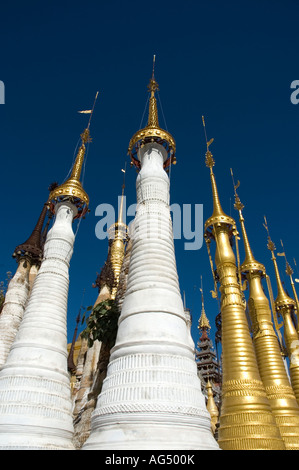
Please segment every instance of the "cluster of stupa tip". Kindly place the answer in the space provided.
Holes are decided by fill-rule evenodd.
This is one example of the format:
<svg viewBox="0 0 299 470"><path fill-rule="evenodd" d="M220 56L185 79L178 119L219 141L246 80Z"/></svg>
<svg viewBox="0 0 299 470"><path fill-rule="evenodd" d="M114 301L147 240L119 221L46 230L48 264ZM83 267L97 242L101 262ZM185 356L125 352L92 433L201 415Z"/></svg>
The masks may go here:
<svg viewBox="0 0 299 470"><path fill-rule="evenodd" d="M299 361L296 356L299 340L297 316L299 306L290 266L287 262L294 300L287 294L281 279L266 219L265 224L277 281L277 298L273 296L270 280L263 264L255 260L246 231L242 205L234 182L235 208L238 214L245 254L243 264L239 262L239 234L235 220L223 212L213 169L215 163L207 137L206 165L209 169L212 189L213 213L205 222L204 232L214 284L213 293L219 304L217 343L221 343L221 360L214 352L209 334L211 327L205 308L202 288L202 310L198 326L201 337L196 349L190 331L191 317L180 292L175 256L169 201L169 167L176 163L176 145L172 135L159 126L156 97L158 86L153 73L149 86L149 109L147 126L135 133L129 144L128 153L137 171L137 210L130 232L123 221L121 205L117 222L112 226L107 259L95 283L99 293L93 307L94 312L105 312L103 321L117 320L114 341L107 337L92 341L88 334L75 335L72 344L67 345L67 310L70 264L75 238L72 227L74 219L83 218L88 210L89 198L80 181L87 145L90 140L89 125L81 135L81 143L69 178L61 185L53 184L36 226L28 240L16 248L14 254L18 267L9 284L0 315L0 450L125 450L129 449L258 450L284 450L299 449ZM269 297L265 293L263 282L267 285Z"/></svg>

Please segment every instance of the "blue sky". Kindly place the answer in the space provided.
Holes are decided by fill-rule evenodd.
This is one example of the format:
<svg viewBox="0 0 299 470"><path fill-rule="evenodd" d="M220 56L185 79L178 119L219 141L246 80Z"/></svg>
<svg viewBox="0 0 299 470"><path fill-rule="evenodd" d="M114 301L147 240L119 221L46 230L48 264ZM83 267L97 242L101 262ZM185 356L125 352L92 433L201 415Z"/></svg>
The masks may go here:
<svg viewBox="0 0 299 470"><path fill-rule="evenodd" d="M263 217L267 216L272 238L279 251L282 238L291 265L295 257L299 266L297 192L299 141L299 107L290 102L291 82L299 78L298 61L298 2L289 0L214 1L188 0L181 2L161 0L158 4L130 1L40 2L30 0L26 3L18 1L1 6L0 31L0 78L5 84L5 105L0 105L0 124L2 175L2 206L0 279L4 279L6 271L15 271L16 265L11 256L16 245L28 239L48 194L47 188L52 181L62 182L69 171L80 134L86 125L87 118L76 111L90 108L97 90L99 96L91 127L93 141L89 147L83 186L90 196L90 214L80 225L71 262L68 319L68 339L71 340L84 289L84 306L92 305L98 295L92 284L105 261L107 253L107 240L97 240L95 208L102 203L117 205L117 197L121 192L122 176L129 140L139 128L147 98L147 85L151 74L153 54L156 54L156 78L160 86L159 94L166 123L160 109L160 124L171 132L177 142L177 164L171 171L171 202L181 204L203 204L204 220L212 214L212 205L209 172L205 165L205 142L201 116L205 115L208 137L216 139L211 147L216 163L215 172L222 205L226 212L236 218L237 214L233 207L233 190L230 167L241 184L238 193L245 206L244 213L249 239L256 258L266 265L276 295L276 289L270 253L267 249ZM175 245L181 290L185 292L187 304L192 310L194 340L198 340L196 328L201 304L199 288L202 275L206 307L214 335L214 320L219 308L210 295L213 283L206 247L193 251L184 250L184 240L176 240ZM127 205L136 202L136 172L127 165L126 185ZM284 263L281 257L279 263L282 275L290 289L284 270ZM245 258L241 244L241 261Z"/></svg>

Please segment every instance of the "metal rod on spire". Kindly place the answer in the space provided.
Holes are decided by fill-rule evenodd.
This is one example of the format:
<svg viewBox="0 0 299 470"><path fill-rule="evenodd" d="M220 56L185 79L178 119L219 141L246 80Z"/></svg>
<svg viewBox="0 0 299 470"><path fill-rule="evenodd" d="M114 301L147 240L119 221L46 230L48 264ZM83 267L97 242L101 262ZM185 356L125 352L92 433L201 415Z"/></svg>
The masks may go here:
<svg viewBox="0 0 299 470"><path fill-rule="evenodd" d="M124 173L123 179L123 183L122 188L124 191L125 185L126 170L127 161L126 163L125 161L125 168L120 170Z"/></svg>
<svg viewBox="0 0 299 470"><path fill-rule="evenodd" d="M155 64L156 55L153 55L153 66L152 75L152 79L154 79Z"/></svg>
<svg viewBox="0 0 299 470"><path fill-rule="evenodd" d="M204 307L204 300L203 287L202 278L202 274L201 276L201 287L200 289L201 293L202 307Z"/></svg>
<svg viewBox="0 0 299 470"><path fill-rule="evenodd" d="M272 260L274 257L276 261L276 259L274 253L274 252L276 249L275 245L272 240L270 236L270 234L267 222L266 216L264 216L264 219L265 223L263 225L267 232L268 236L268 243L267 247L272 253Z"/></svg>
<svg viewBox="0 0 299 470"><path fill-rule="evenodd" d="M206 143L207 145L207 136L205 123L204 116L202 116L203 127L204 129ZM207 146L207 151L208 149L208 144Z"/></svg>
<svg viewBox="0 0 299 470"><path fill-rule="evenodd" d="M295 299L297 314L296 312L297 318L297 322L298 325L299 308L299 301L295 286L294 281L292 276L294 272L287 259L286 254L282 240L280 240L283 251L282 253L277 253L278 256L284 256L286 264L286 268L285 271L288 276L289 276L291 285L293 291L294 299ZM297 324L297 328L298 330L299 324L298 326Z"/></svg>
<svg viewBox="0 0 299 470"><path fill-rule="evenodd" d="M232 167L230 170L232 178L234 189L234 193L237 198L238 196L236 189L237 191L237 189L240 185L240 181L237 182L237 184L235 184L234 176L233 174Z"/></svg>
<svg viewBox="0 0 299 470"><path fill-rule="evenodd" d="M214 138L210 139L210 141L208 141L207 136L205 123L204 116L202 116L202 120L204 129L205 136L207 148L207 151L209 151L209 147L212 143L214 140Z"/></svg>
<svg viewBox="0 0 299 470"><path fill-rule="evenodd" d="M97 91L93 105L90 116L88 124L87 129L89 129L91 121L91 120L95 106L96 102L99 92Z"/></svg>
<svg viewBox="0 0 299 470"><path fill-rule="evenodd" d="M90 125L92 116L93 114L96 102L99 92L97 91L94 101L92 109L80 111L77 111L82 114L90 114L89 122L88 123L87 130L89 130Z"/></svg>

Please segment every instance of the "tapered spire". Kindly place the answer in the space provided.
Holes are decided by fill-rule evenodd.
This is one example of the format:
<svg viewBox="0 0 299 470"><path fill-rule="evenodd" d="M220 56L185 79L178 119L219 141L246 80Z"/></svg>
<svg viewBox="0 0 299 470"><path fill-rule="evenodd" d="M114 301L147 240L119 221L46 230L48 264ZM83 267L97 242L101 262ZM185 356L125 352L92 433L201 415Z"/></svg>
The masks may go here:
<svg viewBox="0 0 299 470"><path fill-rule="evenodd" d="M265 389L260 376L247 320L243 295L241 290L236 261L231 242L232 235L237 233L234 219L226 215L221 206L213 170L214 162L209 147L213 140L208 141L206 136L207 147L206 158L206 165L210 168L213 202L213 215L205 222L205 239L216 242L215 262L217 275L213 278L220 283L221 301L222 355L223 372L222 391L222 400L218 443L222 449L231 450L286 449L283 442L268 400Z"/></svg>
<svg viewBox="0 0 299 470"><path fill-rule="evenodd" d="M263 288L262 283L262 279L266 277L265 267L255 259L251 248L249 242L245 227L245 223L242 211L244 207L237 193L237 189L240 185L239 181L235 185L232 169L231 172L233 180L235 197L235 208L239 213L239 217L243 238L245 253L245 259L241 266L240 270L249 288L249 298L247 303L252 326L252 330L253 342L256 354L259 370L266 392L274 416L287 450L295 450L299 449L299 408L293 391L288 378L282 356L282 352L273 327L270 305Z"/></svg>
<svg viewBox="0 0 299 470"><path fill-rule="evenodd" d="M264 227L266 228L268 235L268 242L267 247L271 252L275 273L277 288L277 296L274 302L277 314L282 316L284 325L284 336L287 354L290 361L290 373L292 386L298 403L299 405L299 362L297 358L298 344L299 338L293 321L295 306L295 301L286 293L282 283L276 258L274 253L276 249L274 244L270 236L266 217Z"/></svg>
<svg viewBox="0 0 299 470"><path fill-rule="evenodd" d="M248 238L245 226L245 221L242 212L244 206L241 201L237 193L237 189L240 184L239 180L236 185L233 177L233 172L231 168L231 173L233 180L234 189L235 197L235 202L234 207L239 213L239 219L241 227L245 253L245 258L241 266L241 271L244 272L255 270L260 271L264 276L265 272L265 268L264 265L255 260Z"/></svg>
<svg viewBox="0 0 299 470"><path fill-rule="evenodd" d="M212 385L209 379L206 386L207 394L207 408L211 416L211 426L213 434L215 434L217 425L218 423L219 411L214 399Z"/></svg>
<svg viewBox="0 0 299 470"><path fill-rule="evenodd" d="M207 219L205 225L205 229L208 230L212 234L210 230L215 223L225 223L231 226L235 226L235 222L234 219L225 214L222 208L218 192L215 175L213 169L215 162L212 154L209 148L214 140L213 138L208 141L206 131L206 127L205 123L204 116L202 116L202 120L204 128L205 133L207 150L205 156L205 161L206 165L210 170L210 176L212 188L213 208L213 213L211 217Z"/></svg>
<svg viewBox="0 0 299 470"><path fill-rule="evenodd" d="M292 289L296 306L297 318L297 331L299 334L299 320L298 322L299 314L299 301L294 282L292 275L293 275L293 270L289 263L288 262L286 255L286 254L282 240L281 239L281 243L283 250L283 252L278 254L281 256L284 256L286 264L286 268L285 271L288 276L289 276Z"/></svg>
<svg viewBox="0 0 299 470"><path fill-rule="evenodd" d="M98 95L97 91L94 101L92 109L87 111L82 111L90 114L88 125L81 135L81 144L76 157L74 164L72 168L70 177L63 183L56 188L50 193L49 200L50 207L52 212L56 203L67 198L71 200L76 207L78 212L75 218L79 218L85 215L88 209L89 201L89 197L83 188L82 183L80 180L86 151L86 144L91 142L90 132L89 129L96 102Z"/></svg>
<svg viewBox="0 0 299 470"><path fill-rule="evenodd" d="M149 111L147 128L158 129L160 129L158 117L157 103L155 95L155 92L159 90L158 84L155 79L153 74L148 86L148 89L150 93L149 104Z"/></svg>
<svg viewBox="0 0 299 470"><path fill-rule="evenodd" d="M125 249L128 238L128 228L123 221L124 200L125 196L124 194L125 186L125 178L122 187L122 193L120 203L118 218L117 222L110 227L109 230L110 245L109 250L109 259L111 267L113 274L113 285L111 293L111 298L114 299L116 295L119 282L119 278L125 254Z"/></svg>
<svg viewBox="0 0 299 470"><path fill-rule="evenodd" d="M25 257L30 258L31 264L36 264L39 266L42 260L43 253L42 232L43 227L48 211L48 207L47 203L45 203L42 210L38 220L29 238L24 243L17 246L14 251L13 256L18 261L21 257Z"/></svg>
<svg viewBox="0 0 299 470"><path fill-rule="evenodd" d="M78 210L78 216L81 216L85 214L87 210L89 202L89 198L87 194L83 188L80 180L84 158L86 150L86 144L91 141L90 136L89 130L87 127L81 135L81 145L78 151L71 173L70 177L63 183L56 188L50 193L49 200L52 208L54 203L58 202L66 198L71 198L75 204Z"/></svg>
<svg viewBox="0 0 299 470"><path fill-rule="evenodd" d="M176 144L174 139L168 131L161 128L159 124L157 105L156 93L159 89L158 83L156 81L154 73L155 67L155 57L154 55L152 75L148 87L150 95L149 101L148 122L146 126L142 129L137 131L133 136L130 141L128 149L128 153L131 159L133 165L140 169L140 162L138 156L138 151L145 143L156 142L162 145L167 151L167 157L164 163L164 168L167 168L171 163L176 164L175 150L176 152Z"/></svg>
<svg viewBox="0 0 299 470"><path fill-rule="evenodd" d="M277 260L274 253L276 249L275 245L272 241L270 236L267 221L265 217L265 222L264 227L266 228L268 235L268 242L267 246L269 250L272 254L272 259L274 267L276 280L277 284L277 296L275 300L275 305L279 308L286 306L290 306L292 309L296 305L294 300L285 292L278 267Z"/></svg>
<svg viewBox="0 0 299 470"><path fill-rule="evenodd" d="M203 329L204 328L210 330L211 328L210 324L205 311L204 302L204 297L202 283L202 278L201 281L201 289L200 287L202 302L202 306L201 315L199 319L198 326L199 329Z"/></svg>

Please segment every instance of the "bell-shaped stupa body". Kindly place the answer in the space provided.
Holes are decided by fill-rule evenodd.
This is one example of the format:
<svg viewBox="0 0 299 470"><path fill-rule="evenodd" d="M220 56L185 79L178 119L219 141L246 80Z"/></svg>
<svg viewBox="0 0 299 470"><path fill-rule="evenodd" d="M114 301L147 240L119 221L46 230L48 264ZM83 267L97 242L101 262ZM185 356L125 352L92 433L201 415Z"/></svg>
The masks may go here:
<svg viewBox="0 0 299 470"><path fill-rule="evenodd" d="M73 427L72 406L70 390L70 380L67 368L67 332L66 325L69 279L69 264L72 256L75 237L72 228L74 218L80 216L86 211L88 199L79 181L85 150L85 144L90 136L87 129L82 136L82 142L73 169L71 178L50 193L49 204L55 214L55 220L52 228L48 233L44 247L44 257L34 283L32 291L20 327L5 364L0 371L0 450L73 450Z"/></svg>
<svg viewBox="0 0 299 470"><path fill-rule="evenodd" d="M93 415L91 433L83 448L87 450L110 449L219 449L211 431L211 422L197 374L194 346L187 323L179 287L174 248L172 225L169 204L169 178L164 169L170 156L157 125L140 134L144 139L135 154L140 162L140 171L137 178L137 207L132 236L132 248L125 299L122 306L116 342L112 350L106 378ZM157 83L151 80L150 115L156 113L154 92ZM169 147L173 147L173 140L164 135Z"/></svg>

